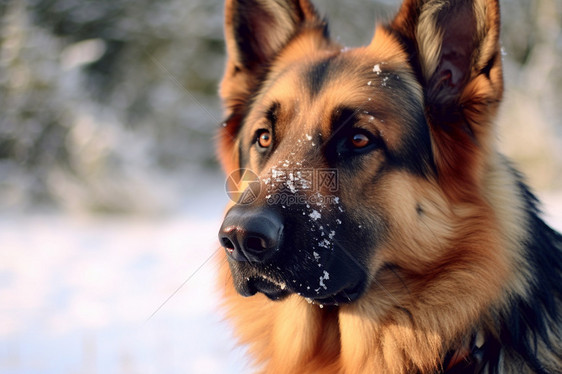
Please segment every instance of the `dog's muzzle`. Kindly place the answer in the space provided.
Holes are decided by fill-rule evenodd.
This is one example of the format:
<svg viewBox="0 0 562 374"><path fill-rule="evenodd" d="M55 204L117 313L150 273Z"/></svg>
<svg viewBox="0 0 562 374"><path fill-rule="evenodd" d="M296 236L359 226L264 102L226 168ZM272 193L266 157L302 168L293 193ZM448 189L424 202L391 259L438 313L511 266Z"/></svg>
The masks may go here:
<svg viewBox="0 0 562 374"><path fill-rule="evenodd" d="M367 277L365 268L354 255L330 239L339 236L335 229L326 233L301 210L282 210L269 206L234 205L227 213L219 232L218 238L228 257L228 262L236 291L243 296L251 296L257 293L262 293L272 300L280 300L291 294L297 294L310 301L320 305L337 305L351 302L359 298L365 290ZM326 214L324 225L340 226L336 219ZM351 242L343 237L345 229L338 233L346 244Z"/></svg>

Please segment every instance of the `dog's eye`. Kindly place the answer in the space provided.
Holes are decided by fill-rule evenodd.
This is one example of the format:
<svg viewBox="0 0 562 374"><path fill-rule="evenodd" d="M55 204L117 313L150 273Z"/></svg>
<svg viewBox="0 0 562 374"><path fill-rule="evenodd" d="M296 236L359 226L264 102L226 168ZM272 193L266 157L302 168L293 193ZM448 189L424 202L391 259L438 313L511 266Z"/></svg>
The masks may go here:
<svg viewBox="0 0 562 374"><path fill-rule="evenodd" d="M351 157L355 155L365 154L380 147L381 143L377 136L366 130L361 128L352 128L347 131L337 144L336 151L338 157L344 157L347 155Z"/></svg>
<svg viewBox="0 0 562 374"><path fill-rule="evenodd" d="M353 148L357 149L361 149L367 147L370 143L371 145L371 140L368 136L363 133L359 132L352 134L351 138L350 136L350 141Z"/></svg>
<svg viewBox="0 0 562 374"><path fill-rule="evenodd" d="M371 149L376 145L377 141L375 136L369 132L365 130L356 128L349 132L347 138L347 148L350 150L363 153Z"/></svg>
<svg viewBox="0 0 562 374"><path fill-rule="evenodd" d="M261 130L257 133L257 137L256 141L258 146L263 149L266 149L270 147L272 143L272 137L269 131L267 130Z"/></svg>

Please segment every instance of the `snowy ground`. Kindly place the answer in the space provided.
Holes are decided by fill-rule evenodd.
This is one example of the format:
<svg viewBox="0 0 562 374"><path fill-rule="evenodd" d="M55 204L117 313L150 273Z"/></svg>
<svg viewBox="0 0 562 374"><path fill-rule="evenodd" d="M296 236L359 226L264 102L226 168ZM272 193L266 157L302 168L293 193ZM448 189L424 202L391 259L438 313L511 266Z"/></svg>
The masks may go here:
<svg viewBox="0 0 562 374"><path fill-rule="evenodd" d="M220 218L227 198L220 185L207 191L195 201L187 202L179 215L162 219L94 218L38 214L18 217L0 215L0 374L37 373L82 373L86 374L139 373L247 373L242 351L235 348L228 328L218 311L218 298L213 287L217 248L216 239Z"/></svg>
<svg viewBox="0 0 562 374"><path fill-rule="evenodd" d="M213 288L216 254L216 234L226 197L218 187L206 192L199 200L188 203L180 215L165 219L84 218L39 214L28 216L0 216L0 372L5 374L38 373L82 373L86 374L143 373L245 373L249 371L242 350L235 348L228 326L221 320L216 293ZM562 230L562 194L545 196L549 221Z"/></svg>

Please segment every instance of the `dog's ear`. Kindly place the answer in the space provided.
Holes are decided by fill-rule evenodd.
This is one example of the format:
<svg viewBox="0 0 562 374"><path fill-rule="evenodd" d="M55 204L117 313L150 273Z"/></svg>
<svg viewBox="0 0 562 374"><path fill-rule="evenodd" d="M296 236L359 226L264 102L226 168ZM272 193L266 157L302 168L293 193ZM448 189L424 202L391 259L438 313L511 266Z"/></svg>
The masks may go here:
<svg viewBox="0 0 562 374"><path fill-rule="evenodd" d="M225 34L229 61L233 63L236 70L251 70L264 65L268 63L291 37L298 31L303 23L308 21L315 22L319 19L313 6L308 0L227 0L225 10Z"/></svg>
<svg viewBox="0 0 562 374"><path fill-rule="evenodd" d="M289 41L305 30L319 34L327 40L327 25L318 15L313 5L307 0L226 0L225 9L225 34L227 57L225 72L220 87L220 93L225 109L227 119L219 135L219 139L221 152L230 152L226 155L220 155L221 160L233 159L232 152L228 151L240 125L240 121L247 108L248 103L274 59ZM230 166L226 165L227 171Z"/></svg>
<svg viewBox="0 0 562 374"><path fill-rule="evenodd" d="M399 12L388 28L405 46L415 71L424 89L426 116L430 124L437 166L441 178L454 183L449 187L465 189L478 182L486 152L492 151L493 125L498 105L502 97L503 85L499 37L500 29L500 14L498 0L405 0Z"/></svg>

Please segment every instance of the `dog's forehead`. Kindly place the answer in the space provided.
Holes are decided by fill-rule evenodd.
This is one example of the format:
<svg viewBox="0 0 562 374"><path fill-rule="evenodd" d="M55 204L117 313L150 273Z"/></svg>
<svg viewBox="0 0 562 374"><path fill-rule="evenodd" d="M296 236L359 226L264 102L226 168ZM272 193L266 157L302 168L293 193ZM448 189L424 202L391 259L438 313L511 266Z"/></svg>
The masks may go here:
<svg viewBox="0 0 562 374"><path fill-rule="evenodd" d="M316 157L319 151L295 146L305 138L311 145L333 138L335 133L344 127L360 127L381 136L396 162L408 166L414 172L424 174L430 161L431 147L427 124L424 118L423 91L408 62L401 54L387 55L379 54L369 46L355 49L331 51L331 53L317 53L292 59L291 64L275 65L253 102L247 123L254 123L253 129L261 125L264 118L275 118L275 137L289 153L294 153L306 158Z"/></svg>
<svg viewBox="0 0 562 374"><path fill-rule="evenodd" d="M309 130L330 131L331 120L336 112L343 109L361 114L376 114L377 118L386 120L388 124L398 124L412 122L413 112L418 112L423 104L422 90L406 61L398 56L394 58L388 56L380 55L368 48L345 49L303 57L284 66L276 68L263 86L261 94L257 98L255 105L264 112L275 103L279 105L280 115L291 121L283 121L282 126L303 126ZM399 131L399 125L395 130Z"/></svg>

